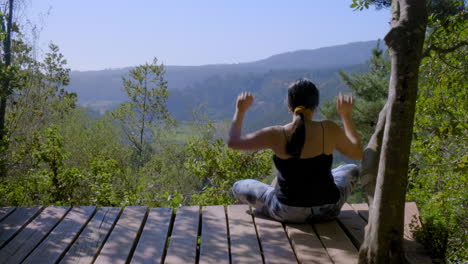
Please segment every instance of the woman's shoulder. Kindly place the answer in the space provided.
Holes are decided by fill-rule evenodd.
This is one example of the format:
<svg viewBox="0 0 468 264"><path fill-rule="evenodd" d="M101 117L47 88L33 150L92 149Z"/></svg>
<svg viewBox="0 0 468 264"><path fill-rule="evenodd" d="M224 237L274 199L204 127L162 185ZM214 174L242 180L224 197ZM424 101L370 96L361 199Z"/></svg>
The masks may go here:
<svg viewBox="0 0 468 264"><path fill-rule="evenodd" d="M334 129L339 128L339 125L335 122L331 120L323 120L319 122L324 126L324 128Z"/></svg>
<svg viewBox="0 0 468 264"><path fill-rule="evenodd" d="M282 125L275 125L271 126L265 127L257 131L257 133L261 133L269 135L270 139L277 141L279 137L284 137L285 134L287 134L287 127Z"/></svg>
<svg viewBox="0 0 468 264"><path fill-rule="evenodd" d="M288 124L280 125L275 125L263 128L266 130L274 131L274 132L283 134L286 133L290 132L293 126L292 123L286 123Z"/></svg>
<svg viewBox="0 0 468 264"><path fill-rule="evenodd" d="M274 125L272 126L264 127L264 128L260 130L262 130L274 132L283 132L286 128L287 130L287 125Z"/></svg>
<svg viewBox="0 0 468 264"><path fill-rule="evenodd" d="M324 129L326 134L330 136L334 137L340 134L341 128L337 123L331 120L322 120L321 123Z"/></svg>

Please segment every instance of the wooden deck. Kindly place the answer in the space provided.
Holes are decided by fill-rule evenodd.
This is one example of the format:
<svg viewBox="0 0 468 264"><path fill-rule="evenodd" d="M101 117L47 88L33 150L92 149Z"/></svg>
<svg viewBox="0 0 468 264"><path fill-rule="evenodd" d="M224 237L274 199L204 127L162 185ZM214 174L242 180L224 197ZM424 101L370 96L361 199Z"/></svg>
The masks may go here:
<svg viewBox="0 0 468 264"><path fill-rule="evenodd" d="M282 224L278 222L251 216L249 207L241 205L199 207L195 206L177 208L177 212L171 208L151 208L132 206L123 208L86 206L82 207L8 207L0 208L0 263L173 263L213 263L217 264L232 263L337 263L357 263L358 249L364 238L364 229L368 215L367 204L345 204L338 220L311 225L307 224ZM421 254L422 250L421 246L414 242L408 228L405 231L405 245L414 263L431 263L429 258ZM418 215L415 203L407 203L405 222L407 228L414 214Z"/></svg>

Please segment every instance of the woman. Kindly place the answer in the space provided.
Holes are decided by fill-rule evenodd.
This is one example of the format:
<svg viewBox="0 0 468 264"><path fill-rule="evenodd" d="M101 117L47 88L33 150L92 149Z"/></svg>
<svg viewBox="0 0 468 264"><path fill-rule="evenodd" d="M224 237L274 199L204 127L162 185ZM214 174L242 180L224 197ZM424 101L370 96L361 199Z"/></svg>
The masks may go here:
<svg viewBox="0 0 468 264"><path fill-rule="evenodd" d="M240 180L233 185L233 192L237 199L254 207L256 212L269 216L279 221L299 223L332 219L338 215L358 176L357 166L353 164L344 165L332 170L332 154L335 149L351 159L358 160L363 156L362 146L351 116L354 100L352 96L344 96L340 93L337 100L337 110L344 126L344 130L332 121L313 121L312 118L317 108L319 101L319 91L310 80L300 79L288 87L288 107L293 116L292 122L282 126L275 126L267 127L253 133L243 136L241 131L244 115L254 101L253 95L249 93L241 93L237 99L237 106L230 132L228 146L233 149L246 150L271 149L274 153L273 160L278 172L276 188L252 179Z"/></svg>

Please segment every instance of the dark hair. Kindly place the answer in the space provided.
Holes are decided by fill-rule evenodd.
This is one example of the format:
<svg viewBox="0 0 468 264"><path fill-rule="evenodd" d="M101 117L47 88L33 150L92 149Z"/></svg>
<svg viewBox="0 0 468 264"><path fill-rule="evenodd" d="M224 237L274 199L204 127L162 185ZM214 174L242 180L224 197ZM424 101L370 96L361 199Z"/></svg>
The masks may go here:
<svg viewBox="0 0 468 264"><path fill-rule="evenodd" d="M306 79L300 79L292 83L288 88L288 106L293 113L294 109L299 106L302 106L308 109L312 110L318 105L319 101L319 92L315 85L310 81ZM300 118L296 120L293 126L293 131L291 135L287 140L286 145L286 153L287 153L295 158L299 158L301 154L305 140L305 128L304 115L299 113Z"/></svg>

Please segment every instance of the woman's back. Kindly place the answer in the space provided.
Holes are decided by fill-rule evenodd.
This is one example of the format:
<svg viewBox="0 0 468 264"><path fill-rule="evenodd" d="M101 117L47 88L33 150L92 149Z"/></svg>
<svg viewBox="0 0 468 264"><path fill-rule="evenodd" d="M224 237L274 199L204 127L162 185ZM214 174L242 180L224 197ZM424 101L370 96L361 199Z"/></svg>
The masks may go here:
<svg viewBox="0 0 468 264"><path fill-rule="evenodd" d="M322 122L312 121L309 120L305 122L305 139L302 151L300 157L302 159L304 159L318 156L322 154L332 154L335 149L336 144L335 143L334 133L330 130L331 121L320 121ZM293 122L283 126L278 126L278 129L282 130L283 133L279 137L276 144L277 146L273 148L275 155L283 159L291 158L292 156L286 153L286 144L288 139L293 132Z"/></svg>
<svg viewBox="0 0 468 264"><path fill-rule="evenodd" d="M337 202L340 196L339 191L335 184L331 171L333 160L333 155L321 154L312 158L296 159L298 158L282 159L276 156L272 157L278 172L276 190L276 196L282 203L290 206L305 207L309 207L326 204L332 204Z"/></svg>
<svg viewBox="0 0 468 264"><path fill-rule="evenodd" d="M307 121L305 125L305 140L303 149L299 158L294 158L289 155L285 155L281 157L276 154L273 158L274 163L278 171L278 184L276 188L276 194L279 200L283 203L292 206L307 207L319 205L336 203L339 198L339 192L333 181L331 170L333 159L332 153L334 149L333 138L330 138L326 145L324 140L326 135L324 122ZM288 125L284 127L284 142L279 142L278 150L285 149L285 145L281 146L281 144L287 142L288 134L288 129L292 127Z"/></svg>

